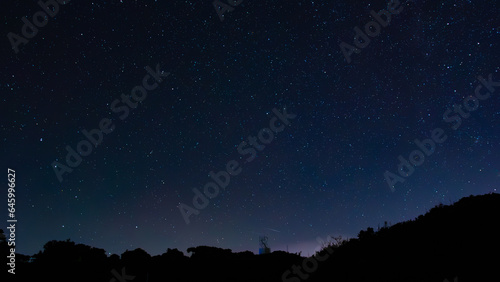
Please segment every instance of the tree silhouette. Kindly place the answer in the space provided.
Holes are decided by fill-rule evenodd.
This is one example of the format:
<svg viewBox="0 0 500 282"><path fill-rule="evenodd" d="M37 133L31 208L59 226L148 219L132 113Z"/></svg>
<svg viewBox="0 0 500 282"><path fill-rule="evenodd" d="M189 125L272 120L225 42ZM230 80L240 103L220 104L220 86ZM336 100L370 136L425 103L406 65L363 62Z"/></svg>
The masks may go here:
<svg viewBox="0 0 500 282"><path fill-rule="evenodd" d="M481 281L493 277L500 277L498 268L500 247L496 225L500 218L500 194L466 197L450 206L438 205L416 219L381 228L376 232L370 227L359 232L357 237L346 241L340 236L331 238L321 251L308 260L298 255L280 251L257 256L251 252L234 253L229 249L205 246L187 248L190 258L177 249L167 249L165 253L152 257L144 249L127 250L120 256L115 254L108 257L103 249L95 248L68 240L47 242L37 255L35 262L28 262L27 256L16 254L16 277L20 281L32 281L48 279L52 282L65 281L77 281L129 282L180 281L254 282L281 281L284 273L286 282L303 282L297 270L308 271L307 282L324 281L348 282L377 281L395 282L442 281L453 278L463 281ZM8 248L5 235L0 229L0 248L6 252ZM0 281L11 281L5 278L5 270ZM312 259L318 262L314 266Z"/></svg>

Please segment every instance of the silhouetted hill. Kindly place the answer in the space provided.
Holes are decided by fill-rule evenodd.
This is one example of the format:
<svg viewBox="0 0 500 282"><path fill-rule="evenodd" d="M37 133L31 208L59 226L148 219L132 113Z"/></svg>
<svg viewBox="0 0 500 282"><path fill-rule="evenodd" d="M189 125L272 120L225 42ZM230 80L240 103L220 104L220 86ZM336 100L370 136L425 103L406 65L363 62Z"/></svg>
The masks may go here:
<svg viewBox="0 0 500 282"><path fill-rule="evenodd" d="M178 281L256 282L275 281L293 282L334 281L344 282L351 281L389 282L394 281L452 281L456 276L460 282L471 281L498 281L500 274L499 259L500 247L498 225L500 214L500 194L465 197L451 206L439 205L415 219L390 226L376 231L372 228L360 231L357 238L346 241L339 240L308 259L281 251L257 256L250 252L233 253L231 250L205 246L192 247L187 250L192 255L188 257L176 249L168 249L163 255L151 256L142 249L128 250L121 255L106 256L105 250L75 243L70 241L51 241L45 244L43 250L33 256L34 261L29 262L29 257L17 255L15 278L19 281L47 280L52 281L103 281L107 282ZM5 240L0 240L0 249L6 250ZM3 281L12 281L12 275L8 275Z"/></svg>
<svg viewBox="0 0 500 282"><path fill-rule="evenodd" d="M421 215L417 219L397 224L374 233L365 231L362 239L353 239L336 249L334 253L307 281L442 281L446 278L451 281L456 276L460 282L469 281L480 281L484 279L499 281L500 277L499 257L500 249L498 222L500 222L500 194L490 194L478 196L472 196L465 198L450 206L440 205L433 208L425 215Z"/></svg>

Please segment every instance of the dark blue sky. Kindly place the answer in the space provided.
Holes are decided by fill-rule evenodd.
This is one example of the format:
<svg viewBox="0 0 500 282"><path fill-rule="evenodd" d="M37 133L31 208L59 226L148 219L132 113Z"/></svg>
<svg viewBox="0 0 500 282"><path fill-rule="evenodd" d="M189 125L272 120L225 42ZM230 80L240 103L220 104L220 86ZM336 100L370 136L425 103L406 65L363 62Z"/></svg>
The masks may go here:
<svg viewBox="0 0 500 282"><path fill-rule="evenodd" d="M0 63L2 167L16 169L17 250L28 255L39 251L47 241L69 239L120 254L127 249L143 248L151 254L202 245L258 252L258 235L268 235L271 249L312 254L317 246L316 237L338 236L355 237L360 229L412 219L440 203L449 204L465 196L497 191L500 178L499 130L500 114L498 49L500 40L497 2L413 1L402 4L400 14L392 14L389 26L367 32L379 33L352 53L348 64L339 44L344 42L354 48L355 26L365 31L365 25L375 19L369 13L387 9L387 1L267 1L263 3L244 1L220 19L211 1L106 1L100 4L75 1L60 6L56 14L15 52L7 34L22 36L23 16L33 23L33 15L43 9L34 1L4 3ZM434 151L413 160L418 165L407 178L398 173L399 155L408 161L412 152L420 148L414 142L432 138L432 131L440 128L441 143L434 142ZM209 184L213 198L193 204L194 187L202 194L207 183L213 182L210 172L227 171L228 161L234 172L225 188ZM85 155L71 167L66 160L67 148ZM406 181L396 183L392 192L384 176L387 171ZM178 207L181 203L193 212L187 225ZM90 152L84 130L99 144ZM60 182L54 169L67 169ZM491 84L478 81L478 75L487 80L491 74ZM92 129L107 129L101 137ZM283 120L283 108L289 115L289 121ZM6 191L1 197L6 210Z"/></svg>

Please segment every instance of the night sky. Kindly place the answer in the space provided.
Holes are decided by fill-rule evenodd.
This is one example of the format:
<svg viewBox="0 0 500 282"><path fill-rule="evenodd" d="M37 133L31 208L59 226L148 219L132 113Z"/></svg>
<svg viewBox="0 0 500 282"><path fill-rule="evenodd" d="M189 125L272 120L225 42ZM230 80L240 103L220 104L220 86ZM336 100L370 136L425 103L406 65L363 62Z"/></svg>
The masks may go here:
<svg viewBox="0 0 500 282"><path fill-rule="evenodd" d="M449 204L465 196L497 192L500 175L500 83L499 54L500 46L499 3L495 1L412 1L400 4L387 26L368 29L370 42L354 42L355 26L364 32L366 24L374 20L369 12L387 9L387 1L230 1L221 19L211 1L70 1L51 13L46 24L13 50L10 39L23 37L23 17L33 24L33 15L42 10L36 1L7 1L3 2L0 74L1 104L0 115L1 165L6 177L8 168L16 170L16 251L25 254L37 253L47 241L69 239L117 254L140 247L155 256L173 247L185 252L187 247L203 245L258 252L260 235L268 235L271 249L312 254L319 245L316 238L326 239L330 235L354 238L361 229L412 219L440 203ZM7 226L7 182L4 178L1 196L4 232ZM194 206L193 197L206 188L211 197L201 196ZM70 157L71 167L66 160L68 149L81 157ZM210 176L221 171L218 186ZM408 163L411 152L417 165ZM424 143L421 150L414 139Z"/></svg>

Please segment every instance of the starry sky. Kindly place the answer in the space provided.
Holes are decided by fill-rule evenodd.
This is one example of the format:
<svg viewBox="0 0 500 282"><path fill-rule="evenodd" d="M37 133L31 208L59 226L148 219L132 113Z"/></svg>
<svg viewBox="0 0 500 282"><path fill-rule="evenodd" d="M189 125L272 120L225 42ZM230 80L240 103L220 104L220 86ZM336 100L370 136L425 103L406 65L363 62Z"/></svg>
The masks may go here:
<svg viewBox="0 0 500 282"><path fill-rule="evenodd" d="M1 105L0 116L1 165L6 176L8 167L16 171L16 251L25 254L37 253L47 241L69 239L117 254L140 247L155 256L173 247L185 252L188 247L203 245L258 252L260 235L267 235L271 249L310 254L330 235L354 238L361 229L413 219L439 203L449 204L465 196L496 192L500 181L500 113L499 60L500 30L497 1L411 1L398 4L401 9L386 26L369 27L370 42L357 42L364 47L355 48L355 26L362 30L375 18L369 14L388 8L388 1L231 1L219 5L219 13L211 1L72 1L50 10L55 16L38 17L38 33L26 28L29 39L23 37L23 16L32 24L34 15L43 9L34 1L7 1L3 2L0 74ZM406 160L418 147L414 141L437 137L435 129L442 129L440 137L448 137L425 156L416 154L414 172L398 171L399 155ZM230 162L234 173L225 188L207 184L213 181L210 173L226 172ZM66 148L85 155L75 167L68 166ZM85 134L101 127L105 132L95 148ZM0 198L4 206L2 230L7 228L7 180ZM206 184L212 197L198 200L196 210L193 201L196 191L203 193ZM350 46L349 62L339 46ZM188 225L179 206L190 212ZM394 186L388 185L387 173L393 175ZM22 41L13 50L12 37ZM478 87L482 99L473 98Z"/></svg>

